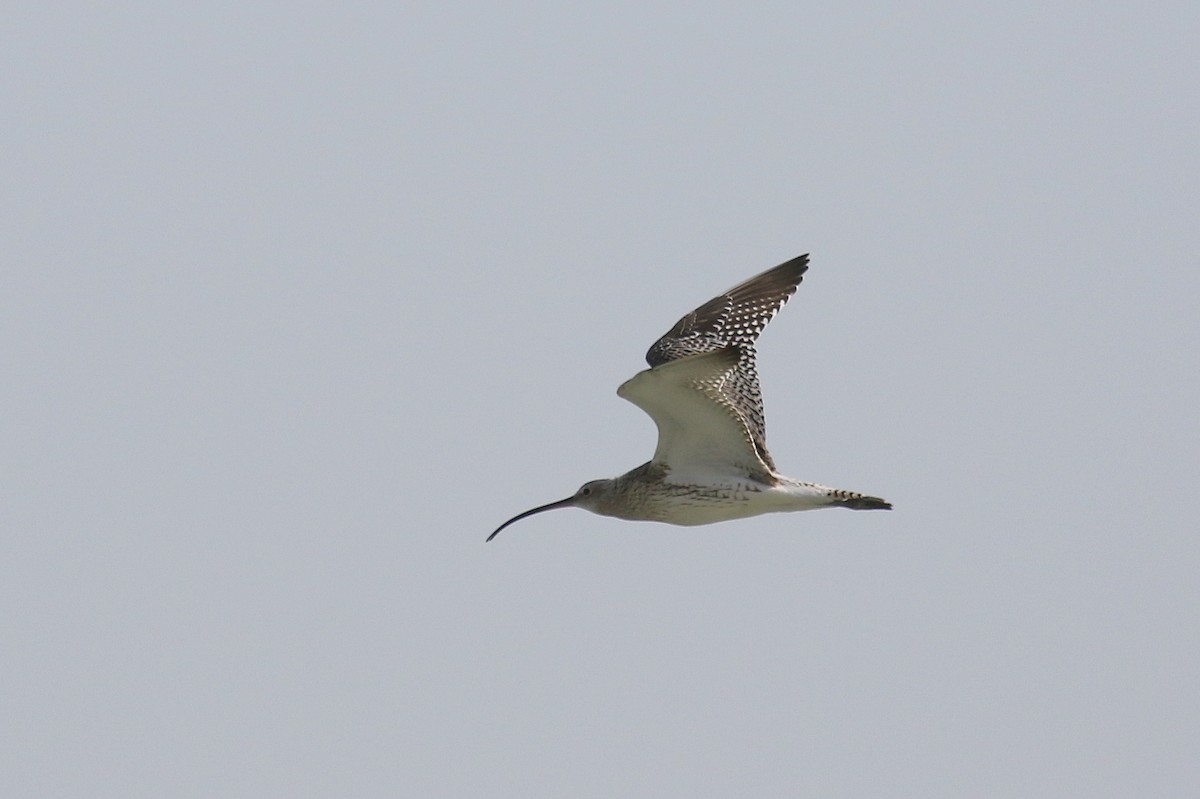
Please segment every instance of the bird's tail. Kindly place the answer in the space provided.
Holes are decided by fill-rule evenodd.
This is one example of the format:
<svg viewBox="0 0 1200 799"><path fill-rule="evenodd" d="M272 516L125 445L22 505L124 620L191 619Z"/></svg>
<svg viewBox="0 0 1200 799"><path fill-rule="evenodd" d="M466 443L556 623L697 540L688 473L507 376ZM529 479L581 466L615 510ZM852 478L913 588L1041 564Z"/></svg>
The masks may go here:
<svg viewBox="0 0 1200 799"><path fill-rule="evenodd" d="M892 509L892 504L884 499L848 492L838 492L846 495L834 500L832 504L856 510L877 510L881 509L888 510Z"/></svg>

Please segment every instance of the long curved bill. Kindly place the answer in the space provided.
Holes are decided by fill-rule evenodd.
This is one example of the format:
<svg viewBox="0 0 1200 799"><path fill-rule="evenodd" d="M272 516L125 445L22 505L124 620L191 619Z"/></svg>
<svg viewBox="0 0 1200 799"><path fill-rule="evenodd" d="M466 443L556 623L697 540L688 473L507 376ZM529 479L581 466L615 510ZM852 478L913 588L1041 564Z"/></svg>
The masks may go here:
<svg viewBox="0 0 1200 799"><path fill-rule="evenodd" d="M518 521L527 517L544 511L574 506L577 499L573 496L562 500L534 508L521 513L505 522L492 533L485 541L491 541L500 532L508 526Z"/></svg>

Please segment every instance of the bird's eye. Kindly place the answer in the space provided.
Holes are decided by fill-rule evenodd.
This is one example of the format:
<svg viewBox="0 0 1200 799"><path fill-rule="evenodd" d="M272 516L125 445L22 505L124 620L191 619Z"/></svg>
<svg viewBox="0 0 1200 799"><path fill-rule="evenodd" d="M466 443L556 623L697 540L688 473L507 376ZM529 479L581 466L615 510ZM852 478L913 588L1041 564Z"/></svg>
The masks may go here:
<svg viewBox="0 0 1200 799"><path fill-rule="evenodd" d="M587 496L591 494L592 490L590 487L583 487L580 492L582 496Z"/></svg>

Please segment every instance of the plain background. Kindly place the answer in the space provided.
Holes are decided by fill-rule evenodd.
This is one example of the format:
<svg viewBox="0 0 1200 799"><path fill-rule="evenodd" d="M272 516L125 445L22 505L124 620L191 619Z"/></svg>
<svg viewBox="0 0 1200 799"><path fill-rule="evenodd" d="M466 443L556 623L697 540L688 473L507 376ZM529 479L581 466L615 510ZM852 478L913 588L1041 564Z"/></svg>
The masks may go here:
<svg viewBox="0 0 1200 799"><path fill-rule="evenodd" d="M1200 312L1200 8L1194 2L837 4L261 3L7 4L4 19L0 324L3 370L0 596L0 791L4 796L263 797L467 796L1186 797L1200 795L1198 440ZM785 474L889 498L891 514L818 511L694 528L627 523L570 509L525 520L486 546L483 538L507 517L638 465L654 450L653 424L613 392L642 365L643 351L683 313L739 280L805 251L813 254L806 282L760 341L771 450Z"/></svg>

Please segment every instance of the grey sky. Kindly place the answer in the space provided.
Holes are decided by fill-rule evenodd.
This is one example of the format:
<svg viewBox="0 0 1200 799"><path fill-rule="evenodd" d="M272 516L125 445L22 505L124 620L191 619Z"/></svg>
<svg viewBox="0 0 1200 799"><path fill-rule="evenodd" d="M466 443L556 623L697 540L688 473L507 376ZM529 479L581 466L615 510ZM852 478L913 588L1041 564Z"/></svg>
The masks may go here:
<svg viewBox="0 0 1200 799"><path fill-rule="evenodd" d="M0 794L7 796L490 796L1185 797L1200 793L1198 453L1200 13L1194 3L845 4L833 6L481 4L242 4L87 6L19 3L5 12L0 240L4 476L0 565ZM783 473L889 498L891 514L818 511L694 528L628 523L570 510L535 516L483 545L499 521L646 461L655 446L652 422L614 392L679 315L744 278L802 252L813 253L804 285L760 340L770 448Z"/></svg>

